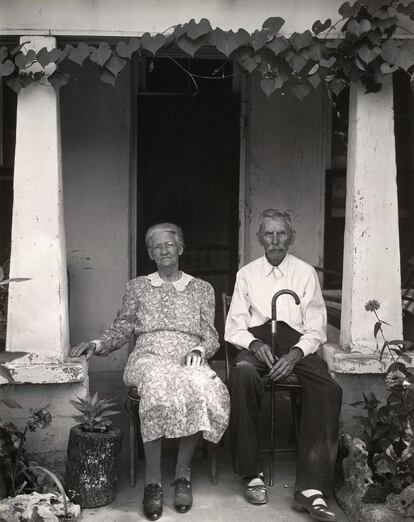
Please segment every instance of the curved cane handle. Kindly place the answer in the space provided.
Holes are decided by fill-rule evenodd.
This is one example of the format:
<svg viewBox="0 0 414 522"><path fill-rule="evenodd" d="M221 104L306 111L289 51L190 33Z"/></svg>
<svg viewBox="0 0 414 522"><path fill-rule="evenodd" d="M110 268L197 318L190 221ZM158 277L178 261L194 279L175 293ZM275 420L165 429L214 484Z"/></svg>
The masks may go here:
<svg viewBox="0 0 414 522"><path fill-rule="evenodd" d="M284 294L286 294L290 295L294 298L296 306L300 304L300 300L298 296L294 291L287 289L282 289L274 294L271 305L272 313L272 317L271 326L272 334L276 334L277 323L276 302L279 297Z"/></svg>

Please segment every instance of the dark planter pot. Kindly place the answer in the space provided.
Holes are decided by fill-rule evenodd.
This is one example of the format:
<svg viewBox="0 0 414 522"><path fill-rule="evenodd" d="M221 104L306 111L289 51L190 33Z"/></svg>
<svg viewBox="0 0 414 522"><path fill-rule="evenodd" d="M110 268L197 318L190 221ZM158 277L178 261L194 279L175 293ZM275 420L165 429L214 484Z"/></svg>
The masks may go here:
<svg viewBox="0 0 414 522"><path fill-rule="evenodd" d="M71 428L67 452L66 475L66 489L75 491L77 495L71 500L77 503L83 508L91 508L103 506L113 501L115 496L115 489L118 473L118 465L122 433L119 428L113 428L105 433L98 433L83 431L78 425Z"/></svg>

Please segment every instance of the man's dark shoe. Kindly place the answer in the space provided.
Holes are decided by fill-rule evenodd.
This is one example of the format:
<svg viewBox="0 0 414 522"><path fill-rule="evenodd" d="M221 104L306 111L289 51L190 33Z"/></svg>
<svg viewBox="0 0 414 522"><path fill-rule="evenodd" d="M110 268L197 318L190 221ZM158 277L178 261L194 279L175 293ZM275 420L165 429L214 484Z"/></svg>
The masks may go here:
<svg viewBox="0 0 414 522"><path fill-rule="evenodd" d="M143 504L144 513L147 518L152 521L158 520L161 517L163 509L163 496L161 484L153 483L145 485Z"/></svg>
<svg viewBox="0 0 414 522"><path fill-rule="evenodd" d="M191 482L185 478L177 478L174 483L175 488L174 497L174 505L177 512L182 513L188 512L192 505L193 501Z"/></svg>
<svg viewBox="0 0 414 522"><path fill-rule="evenodd" d="M260 475L250 480L245 487L244 494L245 499L250 503L256 505L261 505L267 503L267 489L264 483L262 476Z"/></svg>
<svg viewBox="0 0 414 522"><path fill-rule="evenodd" d="M315 494L307 497L300 492L296 492L294 495L293 507L298 511L304 512L307 511L312 519L316 520L320 522L336 522L336 518L335 514L330 511L326 505L320 504L315 504L315 500L325 500L321 493Z"/></svg>

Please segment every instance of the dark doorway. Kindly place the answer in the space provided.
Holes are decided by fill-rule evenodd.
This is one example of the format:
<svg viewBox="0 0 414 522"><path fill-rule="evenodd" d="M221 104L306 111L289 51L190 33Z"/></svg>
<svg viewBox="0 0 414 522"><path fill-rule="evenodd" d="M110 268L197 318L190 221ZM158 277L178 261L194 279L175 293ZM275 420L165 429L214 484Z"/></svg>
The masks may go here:
<svg viewBox="0 0 414 522"><path fill-rule="evenodd" d="M211 282L216 294L216 325L222 335L221 291L232 291L238 264L238 196L239 174L239 126L240 104L239 95L232 92L232 83L227 81L227 88L217 90L218 81L204 82L202 90L195 96L187 92L188 78L172 78L171 82L179 92L157 92L157 87L152 79L151 93L145 92L138 96L138 115L137 244L137 274L145 274L154 271L156 266L149 260L144 244L145 230L157 222L169 221L179 224L184 230L186 246L179 266L186 272ZM164 83L161 64L155 64L155 70ZM210 60L199 60L205 68ZM166 65L171 76L171 65L167 60ZM176 66L176 74L184 74ZM213 92L209 92L209 83L213 85ZM210 67L217 66L215 61Z"/></svg>

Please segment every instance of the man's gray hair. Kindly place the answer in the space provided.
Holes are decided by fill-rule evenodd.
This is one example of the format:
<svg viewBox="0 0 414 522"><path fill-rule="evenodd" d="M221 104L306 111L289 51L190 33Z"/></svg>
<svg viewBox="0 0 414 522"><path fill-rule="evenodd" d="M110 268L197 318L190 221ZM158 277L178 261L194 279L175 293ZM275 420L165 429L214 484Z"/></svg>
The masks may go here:
<svg viewBox="0 0 414 522"><path fill-rule="evenodd" d="M292 221L290 215L286 212L281 210L275 209L268 209L260 213L259 220L259 232L261 232L263 223L265 218L269 218L275 220L283 219L287 224L288 224L291 231L293 230Z"/></svg>
<svg viewBox="0 0 414 522"><path fill-rule="evenodd" d="M180 247L184 247L184 236L182 228L175 224L166 222L162 223L156 224L150 227L147 231L145 237L145 241L147 248L151 248L151 243L153 234L158 231L169 232L174 234L177 242Z"/></svg>

